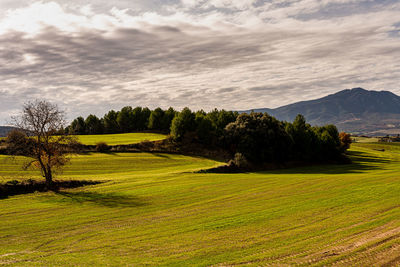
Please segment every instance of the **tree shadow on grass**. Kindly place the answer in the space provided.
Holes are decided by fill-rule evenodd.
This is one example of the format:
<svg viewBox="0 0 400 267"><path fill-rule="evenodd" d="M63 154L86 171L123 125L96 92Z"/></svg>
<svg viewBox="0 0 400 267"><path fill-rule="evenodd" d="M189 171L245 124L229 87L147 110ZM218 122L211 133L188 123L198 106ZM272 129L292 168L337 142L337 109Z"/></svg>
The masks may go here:
<svg viewBox="0 0 400 267"><path fill-rule="evenodd" d="M122 156L118 154L123 152L106 151L105 152L93 151L83 151L81 152L77 152L74 154L84 156L90 156L96 154L103 154L113 156L120 157Z"/></svg>
<svg viewBox="0 0 400 267"><path fill-rule="evenodd" d="M41 180L39 181L31 179L26 180L21 180L23 181L15 180L11 180L4 183L0 183L0 199L4 199L10 196L33 193L38 192L46 192L50 191L47 186L45 181ZM81 180L53 180L53 190L56 191L62 188L76 188L85 186L96 185L104 182L99 181Z"/></svg>
<svg viewBox="0 0 400 267"><path fill-rule="evenodd" d="M127 196L119 195L111 193L85 192L69 192L61 191L56 193L64 198L55 200L58 202L66 203L89 204L93 204L108 207L138 207L148 205L144 200L137 197L131 196Z"/></svg>
<svg viewBox="0 0 400 267"><path fill-rule="evenodd" d="M375 170L383 169L385 165L392 161L386 158L376 157L368 153L356 151L351 151L347 153L353 163L348 164L305 164L302 166L298 166L291 168L286 168L268 171L262 171L264 173L289 174L337 174L356 173L360 173L368 171Z"/></svg>
<svg viewBox="0 0 400 267"><path fill-rule="evenodd" d="M170 155L166 154L162 154L153 152L151 154L154 156L162 158L165 158L170 159L171 158Z"/></svg>

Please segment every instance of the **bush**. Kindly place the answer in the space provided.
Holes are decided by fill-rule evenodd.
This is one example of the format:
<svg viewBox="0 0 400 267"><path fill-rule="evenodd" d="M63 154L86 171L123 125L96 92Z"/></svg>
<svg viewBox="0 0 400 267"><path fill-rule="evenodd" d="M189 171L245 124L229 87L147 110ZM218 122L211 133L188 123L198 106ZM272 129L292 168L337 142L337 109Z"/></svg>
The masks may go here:
<svg viewBox="0 0 400 267"><path fill-rule="evenodd" d="M342 152L344 152L348 149L349 149L352 142L351 135L347 133L343 132L342 131L339 135L340 143L340 148Z"/></svg>
<svg viewBox="0 0 400 267"><path fill-rule="evenodd" d="M100 142L96 144L96 151L99 152L107 152L112 148L105 143L105 142Z"/></svg>
<svg viewBox="0 0 400 267"><path fill-rule="evenodd" d="M236 153L233 160L232 159L232 163L236 166L241 169L246 169L250 167L250 165L248 161L245 156L241 153Z"/></svg>
<svg viewBox="0 0 400 267"><path fill-rule="evenodd" d="M24 132L20 130L14 130L10 132L9 132L6 139L7 153L13 155L20 155L27 156L31 155L33 150L34 144L33 145L34 140L28 137L25 132Z"/></svg>
<svg viewBox="0 0 400 267"><path fill-rule="evenodd" d="M154 142L152 142L148 140L145 140L141 142L140 141L139 145L141 149L146 150L150 150L154 148Z"/></svg>

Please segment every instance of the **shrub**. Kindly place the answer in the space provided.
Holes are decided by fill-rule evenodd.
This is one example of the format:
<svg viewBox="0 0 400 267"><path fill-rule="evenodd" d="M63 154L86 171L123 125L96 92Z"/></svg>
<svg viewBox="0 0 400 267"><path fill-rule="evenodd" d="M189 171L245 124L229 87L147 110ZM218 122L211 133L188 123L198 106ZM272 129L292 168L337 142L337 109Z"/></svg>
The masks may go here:
<svg viewBox="0 0 400 267"><path fill-rule="evenodd" d="M148 140L145 140L141 142L140 141L139 145L141 149L146 150L150 150L154 148L154 143Z"/></svg>
<svg viewBox="0 0 400 267"><path fill-rule="evenodd" d="M110 150L112 148L109 146L104 142L98 142L96 145L96 151L99 152L106 152Z"/></svg>
<svg viewBox="0 0 400 267"><path fill-rule="evenodd" d="M33 140L28 137L25 132L24 132L20 130L14 130L10 132L9 132L6 139L7 153L13 155L22 155L27 156L32 154L33 148Z"/></svg>
<svg viewBox="0 0 400 267"><path fill-rule="evenodd" d="M248 161L245 156L241 153L236 153L234 157L233 162L238 168L242 169L246 169L250 167L250 165Z"/></svg>
<svg viewBox="0 0 400 267"><path fill-rule="evenodd" d="M349 149L352 142L351 135L347 133L343 132L342 131L339 135L340 143L340 148L342 152L344 152L348 149Z"/></svg>

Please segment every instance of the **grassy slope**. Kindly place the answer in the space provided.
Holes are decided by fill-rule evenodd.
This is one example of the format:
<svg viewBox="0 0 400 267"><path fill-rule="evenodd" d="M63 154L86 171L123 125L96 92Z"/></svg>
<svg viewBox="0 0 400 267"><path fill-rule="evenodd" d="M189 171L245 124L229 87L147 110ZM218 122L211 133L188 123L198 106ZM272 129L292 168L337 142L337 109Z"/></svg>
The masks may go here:
<svg viewBox="0 0 400 267"><path fill-rule="evenodd" d="M352 139L356 141L354 142L361 143L371 143L378 142L379 138L375 137L353 137Z"/></svg>
<svg viewBox="0 0 400 267"><path fill-rule="evenodd" d="M91 178L111 180L105 184L72 190L60 194L42 193L12 197L0 201L0 263L20 265L125 265L152 264L173 265L250 264L255 265L276 264L308 264L321 265L333 263L344 265L358 264L366 266L372 263L396 263L400 254L400 147L380 144L355 144L352 149L353 165L337 166L319 166L261 173L233 174L195 174L187 171L212 166L219 163L204 159L162 154L94 154L76 157L62 176L67 177ZM385 146L385 152L375 150ZM11 177L13 172L9 169L6 174Z"/></svg>
<svg viewBox="0 0 400 267"><path fill-rule="evenodd" d="M99 142L105 142L109 145L118 145L138 143L145 140L152 141L161 140L166 138L166 135L154 133L126 133L124 134L116 134L94 135L77 135L79 141L84 144L89 145L94 145Z"/></svg>

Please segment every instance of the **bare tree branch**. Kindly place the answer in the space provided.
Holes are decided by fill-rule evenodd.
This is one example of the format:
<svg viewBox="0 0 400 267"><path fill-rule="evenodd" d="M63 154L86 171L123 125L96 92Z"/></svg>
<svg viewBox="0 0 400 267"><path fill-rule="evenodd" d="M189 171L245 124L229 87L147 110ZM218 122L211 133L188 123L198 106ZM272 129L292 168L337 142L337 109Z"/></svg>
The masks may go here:
<svg viewBox="0 0 400 267"><path fill-rule="evenodd" d="M13 124L19 129L19 133L13 132L8 136L7 141L11 149L11 154L16 155L23 155L33 159L24 166L26 168L33 166L38 167L46 181L48 188L52 190L54 170L60 169L69 162L67 155L71 151L71 147L77 143L76 138L66 135L63 131L65 123L65 117L64 112L59 109L56 105L44 100L34 100L36 101L26 103L23 107L21 114L13 118Z"/></svg>

